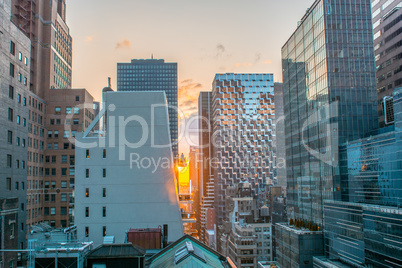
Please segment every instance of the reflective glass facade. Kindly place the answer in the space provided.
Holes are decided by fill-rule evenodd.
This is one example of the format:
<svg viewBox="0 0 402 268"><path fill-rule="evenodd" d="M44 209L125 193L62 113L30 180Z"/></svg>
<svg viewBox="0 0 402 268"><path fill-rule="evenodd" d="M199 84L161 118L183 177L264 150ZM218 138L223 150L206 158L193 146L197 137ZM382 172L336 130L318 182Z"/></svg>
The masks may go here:
<svg viewBox="0 0 402 268"><path fill-rule="evenodd" d="M400 246L402 243L402 210L397 208L352 203L335 201L329 201L324 204L325 218L325 246L328 259L339 261L352 267L402 267L402 249Z"/></svg>
<svg viewBox="0 0 402 268"><path fill-rule="evenodd" d="M384 113L383 100L385 96L392 96L392 93L395 88L402 87L402 0L371 0L372 4L374 41L375 55L377 74L378 103L380 127L393 123L392 120L385 120Z"/></svg>
<svg viewBox="0 0 402 268"><path fill-rule="evenodd" d="M215 206L218 225L225 221L229 221L229 214L226 214L225 202L228 195L226 188L242 181L247 181L257 188L265 188L270 179L273 180L273 141L275 117L274 104L274 79L272 74L217 74L213 83L212 98L212 104L213 134L212 138L213 150L213 157L220 163L214 168L215 188Z"/></svg>
<svg viewBox="0 0 402 268"><path fill-rule="evenodd" d="M290 217L300 218L322 225L323 209L323 200L341 199L341 192L338 159L338 144L360 138L378 125L377 104L371 12L371 0L317 0L306 13L296 31L282 48L283 83L285 122L285 135L287 170L288 213Z"/></svg>
<svg viewBox="0 0 402 268"><path fill-rule="evenodd" d="M178 89L177 82L177 63L167 63L162 59L139 59L141 60L134 59L129 63L117 63L117 91L165 91L169 107L169 118L173 155L178 157L178 114L177 110L178 104L178 98L177 93Z"/></svg>

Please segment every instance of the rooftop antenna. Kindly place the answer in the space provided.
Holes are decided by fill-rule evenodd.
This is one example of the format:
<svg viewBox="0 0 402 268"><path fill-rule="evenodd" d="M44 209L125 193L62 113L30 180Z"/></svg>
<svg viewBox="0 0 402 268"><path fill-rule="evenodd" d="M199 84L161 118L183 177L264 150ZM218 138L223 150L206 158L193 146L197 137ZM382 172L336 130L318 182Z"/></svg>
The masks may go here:
<svg viewBox="0 0 402 268"><path fill-rule="evenodd" d="M111 85L111 79L112 78L108 77L108 86L110 89Z"/></svg>
<svg viewBox="0 0 402 268"><path fill-rule="evenodd" d="M153 59L153 52L151 55L151 59Z"/></svg>

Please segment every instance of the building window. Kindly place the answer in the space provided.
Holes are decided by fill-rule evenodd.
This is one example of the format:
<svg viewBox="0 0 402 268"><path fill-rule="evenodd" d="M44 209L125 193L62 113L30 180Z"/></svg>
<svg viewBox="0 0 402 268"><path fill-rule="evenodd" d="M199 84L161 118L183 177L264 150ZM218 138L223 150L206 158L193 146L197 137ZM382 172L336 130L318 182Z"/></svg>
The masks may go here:
<svg viewBox="0 0 402 268"><path fill-rule="evenodd" d="M86 152L86 158L89 158L89 149L87 149Z"/></svg>
<svg viewBox="0 0 402 268"><path fill-rule="evenodd" d="M74 107L74 114L79 114L79 108L78 107Z"/></svg>
<svg viewBox="0 0 402 268"><path fill-rule="evenodd" d="M89 188L86 188L85 195L87 199L89 196Z"/></svg>
<svg viewBox="0 0 402 268"><path fill-rule="evenodd" d="M71 107L66 107L66 114L71 114Z"/></svg>
<svg viewBox="0 0 402 268"><path fill-rule="evenodd" d="M20 72L18 75L18 81L21 82L22 82L22 75Z"/></svg>
<svg viewBox="0 0 402 268"><path fill-rule="evenodd" d="M85 228L85 237L88 237L89 235L89 228L87 225Z"/></svg>
<svg viewBox="0 0 402 268"><path fill-rule="evenodd" d="M24 64L27 65L28 65L28 58L26 56L24 59Z"/></svg>
<svg viewBox="0 0 402 268"><path fill-rule="evenodd" d="M56 202L56 195L55 194L51 194L50 196L51 198L51 202Z"/></svg>
<svg viewBox="0 0 402 268"><path fill-rule="evenodd" d="M89 169L86 169L86 178L89 178Z"/></svg>
<svg viewBox="0 0 402 268"><path fill-rule="evenodd" d="M102 212L103 217L106 217L106 207L103 207Z"/></svg>
<svg viewBox="0 0 402 268"><path fill-rule="evenodd" d="M103 226L103 236L106 236L106 226Z"/></svg>
<svg viewBox="0 0 402 268"><path fill-rule="evenodd" d="M55 207L51 207L50 214L51 215L56 215L56 208Z"/></svg>
<svg viewBox="0 0 402 268"><path fill-rule="evenodd" d="M63 215L67 215L67 207L61 207L60 214Z"/></svg>
<svg viewBox="0 0 402 268"><path fill-rule="evenodd" d="M79 123L79 119L73 119L73 123L74 125L78 125Z"/></svg>
<svg viewBox="0 0 402 268"><path fill-rule="evenodd" d="M28 78L24 77L24 85L27 86L27 79Z"/></svg>
<svg viewBox="0 0 402 268"><path fill-rule="evenodd" d="M13 140L13 135L12 131L8 131L7 140L9 144L12 144Z"/></svg>
<svg viewBox="0 0 402 268"><path fill-rule="evenodd" d="M13 109L9 108L8 111L8 120L12 122L13 122Z"/></svg>
<svg viewBox="0 0 402 268"><path fill-rule="evenodd" d="M6 189L9 191L11 191L11 178L6 178Z"/></svg>
<svg viewBox="0 0 402 268"><path fill-rule="evenodd" d="M106 149L103 149L103 158L106 158Z"/></svg>
<svg viewBox="0 0 402 268"><path fill-rule="evenodd" d="M44 196L44 200L45 202L49 202L49 194L45 194Z"/></svg>
<svg viewBox="0 0 402 268"><path fill-rule="evenodd" d="M60 114L61 112L61 107L55 107L55 114Z"/></svg>
<svg viewBox="0 0 402 268"><path fill-rule="evenodd" d="M7 167L12 168L12 155L8 154L7 155Z"/></svg>
<svg viewBox="0 0 402 268"><path fill-rule="evenodd" d="M69 158L70 165L74 166L75 164L75 155L70 155Z"/></svg>
<svg viewBox="0 0 402 268"><path fill-rule="evenodd" d="M53 156L51 157L52 159L52 163L56 163L57 161L57 156Z"/></svg>
<svg viewBox="0 0 402 268"><path fill-rule="evenodd" d="M10 43L10 53L15 56L15 44L12 40Z"/></svg>
<svg viewBox="0 0 402 268"><path fill-rule="evenodd" d="M85 217L89 217L89 207L86 207L85 210Z"/></svg>
<svg viewBox="0 0 402 268"><path fill-rule="evenodd" d="M19 182L15 182L15 190L19 190Z"/></svg>
<svg viewBox="0 0 402 268"><path fill-rule="evenodd" d="M61 188L67 188L67 181L61 181Z"/></svg>
<svg viewBox="0 0 402 268"><path fill-rule="evenodd" d="M67 155L62 155L61 158L61 163L67 163Z"/></svg>
<svg viewBox="0 0 402 268"><path fill-rule="evenodd" d="M61 168L61 174L62 176L66 176L67 174L67 168Z"/></svg>
<svg viewBox="0 0 402 268"><path fill-rule="evenodd" d="M17 116L17 124L20 125L21 123L21 118L18 114Z"/></svg>
<svg viewBox="0 0 402 268"><path fill-rule="evenodd" d="M69 138L70 134L71 133L67 130L68 131L64 131L64 138Z"/></svg>
<svg viewBox="0 0 402 268"><path fill-rule="evenodd" d="M75 101L79 101L79 96L75 96Z"/></svg>
<svg viewBox="0 0 402 268"><path fill-rule="evenodd" d="M21 62L22 60L22 53L20 51L19 54L18 58Z"/></svg>
<svg viewBox="0 0 402 268"><path fill-rule="evenodd" d="M105 179L106 175L106 168L103 168L103 176Z"/></svg>
<svg viewBox="0 0 402 268"><path fill-rule="evenodd" d="M14 98L14 87L10 85L9 86L9 98L12 99Z"/></svg>
<svg viewBox="0 0 402 268"><path fill-rule="evenodd" d="M103 197L106 197L106 188L103 188Z"/></svg>
<svg viewBox="0 0 402 268"><path fill-rule="evenodd" d="M15 223L10 223L10 239L11 239L15 238Z"/></svg>
<svg viewBox="0 0 402 268"><path fill-rule="evenodd" d="M53 145L53 149L57 150L58 148L58 143L54 143Z"/></svg>
<svg viewBox="0 0 402 268"><path fill-rule="evenodd" d="M63 146L64 149L69 149L69 143L64 143Z"/></svg>
<svg viewBox="0 0 402 268"><path fill-rule="evenodd" d="M9 73L11 77L14 77L15 75L15 68L14 64L10 63L10 68Z"/></svg>
<svg viewBox="0 0 402 268"><path fill-rule="evenodd" d="M57 131L54 131L54 137L57 138L59 137L59 131L55 130Z"/></svg>

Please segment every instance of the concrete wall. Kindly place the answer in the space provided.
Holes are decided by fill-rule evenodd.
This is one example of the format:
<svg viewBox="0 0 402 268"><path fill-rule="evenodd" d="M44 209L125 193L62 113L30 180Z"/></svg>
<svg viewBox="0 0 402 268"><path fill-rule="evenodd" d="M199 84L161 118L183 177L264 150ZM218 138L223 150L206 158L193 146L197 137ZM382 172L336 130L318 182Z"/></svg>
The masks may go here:
<svg viewBox="0 0 402 268"><path fill-rule="evenodd" d="M76 200L75 215L75 221L78 228L78 238L83 238L85 234L85 228L89 227L89 235L88 239L98 245L103 242L103 227L105 226L107 235L115 236L115 243L123 243L125 239L125 232L131 228L154 228L168 223L169 231L168 241L175 241L183 235L183 228L174 179L173 157L171 147L157 148L151 145L152 129L154 127L155 139L155 144L169 144L170 138L167 112L165 107L156 109L154 115L154 121L152 121L151 106L166 103L164 92L106 92L102 98L107 109L107 124L106 137L83 137L78 133L77 140L84 143L93 142L104 143L104 147L99 145L89 149L89 157L87 158L86 149L81 146L76 146L76 187L75 196ZM149 132L144 136L146 140L145 144L137 148L130 148L124 145L123 139L118 136L123 134L128 141L134 143L140 141L143 133L141 125L137 122L131 121L125 128L118 120L125 120L131 116L135 116L146 125ZM131 159L138 161L130 167L130 154L134 154ZM106 216L103 218L103 207L106 207ZM89 217L86 217L86 206L89 210ZM87 187L89 191L89 197L85 197ZM86 169L89 169L89 178L86 177ZM106 150L106 158L103 158L103 150ZM106 169L106 176L103 178L103 169ZM106 192L106 197L103 197L103 187Z"/></svg>

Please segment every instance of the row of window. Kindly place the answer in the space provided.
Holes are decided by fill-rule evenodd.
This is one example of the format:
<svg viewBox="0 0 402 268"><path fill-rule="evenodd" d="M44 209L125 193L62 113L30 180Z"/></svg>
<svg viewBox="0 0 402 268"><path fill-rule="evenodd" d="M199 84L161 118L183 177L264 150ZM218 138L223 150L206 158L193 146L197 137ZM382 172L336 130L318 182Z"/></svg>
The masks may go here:
<svg viewBox="0 0 402 268"><path fill-rule="evenodd" d="M61 149L59 147L59 143L48 143L47 145L47 149L50 150L57 150ZM70 149L70 143L63 143L63 149L66 150ZM75 149L75 145L71 143L71 149Z"/></svg>
<svg viewBox="0 0 402 268"><path fill-rule="evenodd" d="M24 160L20 161L21 160L15 160L15 168L19 169L20 168L25 169L26 167L26 162ZM13 166L13 156L11 154L7 154L7 166L8 168L12 168Z"/></svg>
<svg viewBox="0 0 402 268"><path fill-rule="evenodd" d="M89 188L86 188L85 193L85 197L88 198L89 196ZM106 188L103 188L102 193L102 197L106 197Z"/></svg>
<svg viewBox="0 0 402 268"><path fill-rule="evenodd" d="M85 237L88 237L89 235L89 228L87 225L85 228ZM103 226L102 231L102 235L105 236L106 236L107 232L106 231L106 226Z"/></svg>
<svg viewBox="0 0 402 268"><path fill-rule="evenodd" d="M61 158L61 163L69 163L71 165L75 165L75 155L69 155L71 156L66 155L62 155ZM54 156L46 156L45 158L45 162L48 163L57 163L57 156L53 155Z"/></svg>
<svg viewBox="0 0 402 268"><path fill-rule="evenodd" d="M89 158L90 156L90 151L88 148L85 153L85 158ZM103 149L102 156L104 158L106 158L107 154L107 153L106 149Z"/></svg>
<svg viewBox="0 0 402 268"><path fill-rule="evenodd" d="M25 182L23 182L15 181L14 184L14 190L25 190ZM7 191L11 191L12 189L12 179L11 177L7 177L6 180L6 189Z"/></svg>
<svg viewBox="0 0 402 268"><path fill-rule="evenodd" d="M54 216L56 215L56 207L44 207L44 215L47 216L49 215ZM70 215L72 215L72 208L62 207L60 207L60 215L67 215L67 211L69 214Z"/></svg>
<svg viewBox="0 0 402 268"><path fill-rule="evenodd" d="M90 170L88 169L86 169L85 176L87 178L91 177L90 176ZM103 168L103 170L102 175L104 179L106 176L106 168Z"/></svg>
<svg viewBox="0 0 402 268"><path fill-rule="evenodd" d="M65 114L71 114L73 110L74 115L75 114L79 114L79 110L81 110L77 107L71 108L73 107L65 107ZM61 114L61 107L55 107L55 114Z"/></svg>
<svg viewBox="0 0 402 268"><path fill-rule="evenodd" d="M26 145L26 140L24 139L19 138L21 137L16 137L16 138L15 142L16 146L20 146L25 147ZM7 132L7 140L8 144L12 145L14 142L13 135L13 131L9 130Z"/></svg>
<svg viewBox="0 0 402 268"><path fill-rule="evenodd" d="M19 52L18 54L18 58L21 63L24 59L24 63L27 67L28 65L28 58L26 57L27 56L23 57L22 52ZM16 54L16 46L14 42L12 40L10 43L10 52L14 57Z"/></svg>
<svg viewBox="0 0 402 268"><path fill-rule="evenodd" d="M58 138L59 136L59 131L55 130L56 131L48 130L48 138ZM65 131L64 132L63 138L69 138L70 136L70 131L67 130ZM71 131L71 136L74 137L75 137L76 133L76 131ZM74 119L74 124L79 124L79 120L78 119Z"/></svg>
<svg viewBox="0 0 402 268"><path fill-rule="evenodd" d="M26 122L27 122L26 118L21 118L20 114L19 116L18 114L16 117L16 123L19 125L23 124L21 125L24 127L26 127ZM8 119L10 122L14 122L14 110L12 108L8 108Z"/></svg>
<svg viewBox="0 0 402 268"><path fill-rule="evenodd" d="M102 208L102 216L105 217L106 217L106 208L104 205ZM85 217L89 217L89 207L85 207Z"/></svg>
<svg viewBox="0 0 402 268"><path fill-rule="evenodd" d="M61 176L74 176L75 174L75 169L74 167L71 167L67 168L61 168L60 171ZM45 176L57 176L56 168L45 168Z"/></svg>

